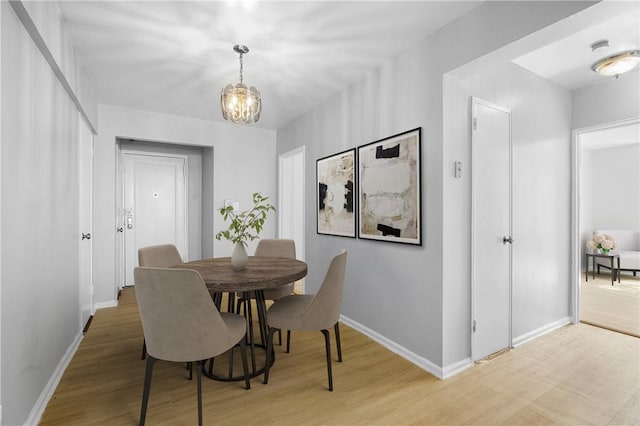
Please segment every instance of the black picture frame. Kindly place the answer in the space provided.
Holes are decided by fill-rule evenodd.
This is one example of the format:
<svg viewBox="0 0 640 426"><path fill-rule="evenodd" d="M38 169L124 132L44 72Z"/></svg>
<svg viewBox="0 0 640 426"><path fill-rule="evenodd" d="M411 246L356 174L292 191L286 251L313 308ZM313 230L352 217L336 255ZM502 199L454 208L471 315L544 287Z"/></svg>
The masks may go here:
<svg viewBox="0 0 640 426"><path fill-rule="evenodd" d="M358 171L358 238L422 246L422 205L421 126L392 136L357 147Z"/></svg>
<svg viewBox="0 0 640 426"><path fill-rule="evenodd" d="M316 160L316 202L317 234L356 238L356 182L355 178L356 150L353 148Z"/></svg>

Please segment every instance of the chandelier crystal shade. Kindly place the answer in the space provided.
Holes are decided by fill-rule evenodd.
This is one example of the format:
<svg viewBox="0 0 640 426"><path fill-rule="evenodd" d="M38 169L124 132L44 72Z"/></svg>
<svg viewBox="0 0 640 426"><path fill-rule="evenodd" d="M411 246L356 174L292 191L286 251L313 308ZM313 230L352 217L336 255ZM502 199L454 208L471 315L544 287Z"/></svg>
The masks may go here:
<svg viewBox="0 0 640 426"><path fill-rule="evenodd" d="M613 76L617 77L620 75L632 70L634 68L640 63L640 51L635 50L608 57L597 62L592 66L592 70L603 76Z"/></svg>
<svg viewBox="0 0 640 426"><path fill-rule="evenodd" d="M225 120L229 120L235 123L240 122L245 123L256 122L259 120L261 111L261 96L259 91L253 86L249 88L243 83L243 55L249 52L248 47L243 45L235 45L233 49L239 54L240 68L240 80L235 86L231 84L226 85L222 90L220 100L222 115Z"/></svg>

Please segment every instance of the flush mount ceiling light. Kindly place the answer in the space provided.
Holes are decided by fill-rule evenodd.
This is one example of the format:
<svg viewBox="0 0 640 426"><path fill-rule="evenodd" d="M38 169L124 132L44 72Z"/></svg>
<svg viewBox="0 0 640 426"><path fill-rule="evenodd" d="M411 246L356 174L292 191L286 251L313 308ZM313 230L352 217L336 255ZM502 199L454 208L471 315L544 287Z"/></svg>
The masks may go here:
<svg viewBox="0 0 640 426"><path fill-rule="evenodd" d="M254 87L248 88L243 82L243 55L249 52L249 47L242 45L234 45L233 50L239 54L240 70L240 80L235 86L228 84L222 89L220 101L223 119L231 121L235 123L239 122L248 123L258 121L261 113L261 96L259 91Z"/></svg>
<svg viewBox="0 0 640 426"><path fill-rule="evenodd" d="M617 78L619 76L634 69L640 62L640 51L635 50L633 51L629 51L605 58L592 65L592 70L601 75L606 76L613 76Z"/></svg>

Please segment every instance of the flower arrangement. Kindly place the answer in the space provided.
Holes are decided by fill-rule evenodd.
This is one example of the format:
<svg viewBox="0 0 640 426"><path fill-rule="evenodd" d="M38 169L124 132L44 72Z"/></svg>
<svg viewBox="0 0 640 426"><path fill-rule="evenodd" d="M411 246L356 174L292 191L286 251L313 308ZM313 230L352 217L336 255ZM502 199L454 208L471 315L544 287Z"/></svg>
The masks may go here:
<svg viewBox="0 0 640 426"><path fill-rule="evenodd" d="M218 240L224 238L236 244L240 243L241 245L246 246L247 242L257 239L264 225L268 212L271 210L275 211L275 207L267 202L268 198L258 193L253 193L253 201L254 205L252 209L240 212L235 212L232 205L220 208L219 211L225 221L231 219L228 229L219 232L214 236Z"/></svg>
<svg viewBox="0 0 640 426"><path fill-rule="evenodd" d="M587 248L593 251L597 251L598 253L609 254L610 251L616 249L617 245L615 239L611 235L605 234L595 234L592 240L588 241L586 245Z"/></svg>

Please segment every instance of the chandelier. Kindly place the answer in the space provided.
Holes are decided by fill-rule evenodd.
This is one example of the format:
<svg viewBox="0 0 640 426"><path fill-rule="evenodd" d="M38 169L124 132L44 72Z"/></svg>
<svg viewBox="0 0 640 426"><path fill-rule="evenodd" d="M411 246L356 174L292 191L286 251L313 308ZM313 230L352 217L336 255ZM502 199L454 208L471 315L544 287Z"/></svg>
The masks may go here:
<svg viewBox="0 0 640 426"><path fill-rule="evenodd" d="M233 50L239 54L240 70L240 78L239 83L234 86L230 83L222 89L220 101L222 115L225 120L229 120L235 123L240 122L247 123L259 121L261 110L261 96L259 91L253 86L249 88L243 83L243 55L249 52L249 47L242 45L234 45Z"/></svg>

